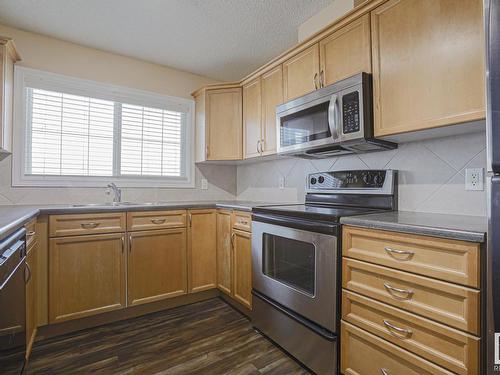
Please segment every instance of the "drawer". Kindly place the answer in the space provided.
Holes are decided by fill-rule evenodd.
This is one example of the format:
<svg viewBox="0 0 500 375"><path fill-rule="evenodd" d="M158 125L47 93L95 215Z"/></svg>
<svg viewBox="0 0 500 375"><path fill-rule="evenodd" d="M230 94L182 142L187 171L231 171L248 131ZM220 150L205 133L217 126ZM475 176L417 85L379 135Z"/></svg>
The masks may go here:
<svg viewBox="0 0 500 375"><path fill-rule="evenodd" d="M244 231L251 232L251 213L238 211L234 211L233 213L232 222L233 229L236 229Z"/></svg>
<svg viewBox="0 0 500 375"><path fill-rule="evenodd" d="M351 227L345 226L343 230L343 255L352 258L419 274L469 286L479 288L480 282L480 245L474 243L430 237Z"/></svg>
<svg viewBox="0 0 500 375"><path fill-rule="evenodd" d="M29 250L31 246L33 244L34 244L37 238L36 231L36 223L37 221L38 220L34 219L25 224L26 234L26 245Z"/></svg>
<svg viewBox="0 0 500 375"><path fill-rule="evenodd" d="M78 235L107 233L124 232L126 228L126 216L124 212L117 213L87 214L77 214L51 215L49 218L49 231L50 237L73 236Z"/></svg>
<svg viewBox="0 0 500 375"><path fill-rule="evenodd" d="M136 212L127 212L127 227L129 231L176 228L186 227L186 219L187 215L185 210L176 210L172 211L158 211Z"/></svg>
<svg viewBox="0 0 500 375"><path fill-rule="evenodd" d="M469 375L479 374L479 357L480 339L473 336L413 314L401 310L349 291L343 290L342 295L342 319L433 362L458 374Z"/></svg>
<svg viewBox="0 0 500 375"><path fill-rule="evenodd" d="M452 375L453 373L432 363L352 325L342 321L341 326L341 372L345 375L434 375Z"/></svg>
<svg viewBox="0 0 500 375"><path fill-rule="evenodd" d="M343 257L343 265L342 286L349 290L423 316L453 327L478 335L480 326L479 322L480 298L480 293L476 290L412 274Z"/></svg>

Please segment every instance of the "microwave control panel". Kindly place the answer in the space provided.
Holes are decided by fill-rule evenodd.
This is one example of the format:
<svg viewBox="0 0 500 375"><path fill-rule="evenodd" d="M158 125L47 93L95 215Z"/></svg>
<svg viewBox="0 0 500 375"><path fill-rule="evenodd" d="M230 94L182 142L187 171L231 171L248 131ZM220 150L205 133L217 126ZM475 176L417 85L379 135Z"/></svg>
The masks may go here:
<svg viewBox="0 0 500 375"><path fill-rule="evenodd" d="M343 134L348 134L358 132L360 129L360 100L358 91L354 91L346 94L342 96L342 117L343 115L342 128Z"/></svg>

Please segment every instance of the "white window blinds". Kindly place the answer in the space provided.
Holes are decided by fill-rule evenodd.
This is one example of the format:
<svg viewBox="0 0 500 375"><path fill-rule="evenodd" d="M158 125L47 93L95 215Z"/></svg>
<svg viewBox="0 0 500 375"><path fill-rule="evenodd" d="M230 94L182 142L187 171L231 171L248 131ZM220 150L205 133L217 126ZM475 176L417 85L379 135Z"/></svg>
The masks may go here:
<svg viewBox="0 0 500 375"><path fill-rule="evenodd" d="M55 176L93 176L180 177L185 174L185 141L186 113L124 103L33 88L27 88L27 121L25 174L30 175Z"/></svg>

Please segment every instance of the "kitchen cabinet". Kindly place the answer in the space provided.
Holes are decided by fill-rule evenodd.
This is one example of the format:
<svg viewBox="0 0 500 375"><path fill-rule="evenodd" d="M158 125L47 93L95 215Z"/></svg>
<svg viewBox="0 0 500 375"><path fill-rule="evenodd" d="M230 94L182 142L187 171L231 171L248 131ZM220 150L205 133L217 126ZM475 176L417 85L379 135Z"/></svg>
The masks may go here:
<svg viewBox="0 0 500 375"><path fill-rule="evenodd" d="M54 238L50 238L49 251L49 323L56 323L72 319L84 317L123 308L126 304L126 272L125 233L112 233L110 234L86 235Z"/></svg>
<svg viewBox="0 0 500 375"><path fill-rule="evenodd" d="M320 64L320 68L319 79L322 87L346 78L361 72L371 72L371 51L370 28L370 16L366 14L331 34L323 39L319 42Z"/></svg>
<svg viewBox="0 0 500 375"><path fill-rule="evenodd" d="M175 228L133 232L129 234L128 274L128 305L132 306L187 294L187 259L186 228Z"/></svg>
<svg viewBox="0 0 500 375"><path fill-rule="evenodd" d="M37 279L38 276L37 271L37 242L34 235L28 235L32 232L28 230L27 243L26 270L26 317L26 358L29 357L35 338L37 330L37 316L38 312L37 305L37 286L38 288Z"/></svg>
<svg viewBox="0 0 500 375"><path fill-rule="evenodd" d="M277 141L278 143L276 124L276 106L283 103L283 70L281 65L278 66L264 73L261 78L262 84L262 117L261 132L262 144L261 142L262 155L271 155L277 153Z"/></svg>
<svg viewBox="0 0 500 375"><path fill-rule="evenodd" d="M12 137L13 115L13 100L14 78L14 64L21 59L20 58L16 50L12 39L3 37L0 36L0 159L2 159L12 151Z"/></svg>
<svg viewBox="0 0 500 375"><path fill-rule="evenodd" d="M260 76L257 79L243 86L243 126L244 130L243 137L243 147L244 159L259 156L262 154L261 144L262 142L262 117L261 113L262 101L262 82Z"/></svg>
<svg viewBox="0 0 500 375"><path fill-rule="evenodd" d="M238 160L242 159L242 134L243 130L242 119L242 88L238 86L236 87L209 89L205 89L195 95L196 115L196 162L210 160Z"/></svg>
<svg viewBox="0 0 500 375"><path fill-rule="evenodd" d="M481 0L450 1L446 0L427 1L409 0L390 0L371 12L374 97L374 128L375 136L385 136L482 119L485 117L484 69L484 46L482 4Z"/></svg>
<svg viewBox="0 0 500 375"><path fill-rule="evenodd" d="M251 246L251 233L235 229L232 234L233 256L233 268L234 266L233 275L234 285L233 294L233 298L251 310L252 304L252 298L251 294L252 288L252 269Z"/></svg>
<svg viewBox="0 0 500 375"><path fill-rule="evenodd" d="M284 100L285 102L313 91L320 87L319 78L319 46L317 43L300 52L283 63L283 78Z"/></svg>
<svg viewBox="0 0 500 375"><path fill-rule="evenodd" d="M216 210L212 209L202 209L198 210L188 210L188 289L190 293L212 289L217 287L217 261L216 218Z"/></svg>
<svg viewBox="0 0 500 375"><path fill-rule="evenodd" d="M231 211L225 210L218 210L217 215L217 285L218 289L230 296L232 293L232 253L231 234L232 230L231 219L232 215Z"/></svg>

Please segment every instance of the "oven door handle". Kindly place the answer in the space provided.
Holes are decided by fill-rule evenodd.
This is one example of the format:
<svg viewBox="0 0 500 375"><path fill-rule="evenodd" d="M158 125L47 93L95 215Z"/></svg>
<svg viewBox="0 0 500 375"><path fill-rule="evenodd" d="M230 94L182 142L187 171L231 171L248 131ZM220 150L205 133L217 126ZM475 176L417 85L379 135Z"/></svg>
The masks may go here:
<svg viewBox="0 0 500 375"><path fill-rule="evenodd" d="M269 214L252 213L252 220L255 221L264 223L277 225L285 227L325 234L332 235L337 235L339 230L339 225L335 223L329 222L315 221L311 221L303 219L291 217L286 217L277 215Z"/></svg>
<svg viewBox="0 0 500 375"><path fill-rule="evenodd" d="M337 94L333 94L330 99L329 103L328 112L328 123L331 134L333 139L338 139L339 135L337 130L338 110L338 96Z"/></svg>

